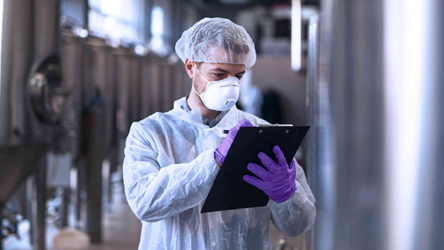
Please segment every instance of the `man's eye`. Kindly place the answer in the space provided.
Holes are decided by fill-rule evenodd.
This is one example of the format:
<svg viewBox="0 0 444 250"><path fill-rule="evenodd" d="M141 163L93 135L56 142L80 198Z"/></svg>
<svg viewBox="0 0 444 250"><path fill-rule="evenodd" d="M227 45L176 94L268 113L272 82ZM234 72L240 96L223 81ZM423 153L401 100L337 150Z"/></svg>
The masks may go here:
<svg viewBox="0 0 444 250"><path fill-rule="evenodd" d="M218 77L222 77L224 75L221 73L213 73L214 76Z"/></svg>
<svg viewBox="0 0 444 250"><path fill-rule="evenodd" d="M242 80L243 76L238 76L236 77L240 80Z"/></svg>

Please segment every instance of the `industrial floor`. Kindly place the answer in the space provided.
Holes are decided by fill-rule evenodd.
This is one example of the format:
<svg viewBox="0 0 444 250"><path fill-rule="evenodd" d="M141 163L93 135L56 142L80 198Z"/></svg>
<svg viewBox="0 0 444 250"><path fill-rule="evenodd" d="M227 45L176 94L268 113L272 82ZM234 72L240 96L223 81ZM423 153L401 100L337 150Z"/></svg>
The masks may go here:
<svg viewBox="0 0 444 250"><path fill-rule="evenodd" d="M137 249L140 235L141 223L134 215L126 202L123 192L123 188L119 187L117 188L113 188L113 203L104 211L103 238L103 244L94 244L87 250L126 250ZM32 248L29 242L29 223L25 221L20 226L20 230L22 237L20 240L12 236L9 237L4 240L4 250L31 250ZM305 234L294 238L286 237L287 243L291 244L295 250L305 250L304 246ZM46 245L48 249L52 250L52 240L58 231L52 223L48 223L47 230L47 241ZM272 224L270 227L270 237L272 242L277 242L281 234ZM70 218L70 222L74 218Z"/></svg>

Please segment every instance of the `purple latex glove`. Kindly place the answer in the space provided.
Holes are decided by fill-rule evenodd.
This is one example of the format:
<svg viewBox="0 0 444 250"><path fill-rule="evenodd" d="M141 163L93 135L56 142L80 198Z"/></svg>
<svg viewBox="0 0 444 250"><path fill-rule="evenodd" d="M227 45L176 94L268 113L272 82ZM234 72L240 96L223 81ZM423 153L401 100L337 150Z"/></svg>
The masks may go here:
<svg viewBox="0 0 444 250"><path fill-rule="evenodd" d="M278 162L276 162L263 152L259 153L258 156L262 163L269 171L265 170L262 166L252 163L247 164L247 169L260 178L258 179L248 175L244 175L243 178L246 182L260 189L271 198L274 202L283 202L289 199L296 190L295 177L296 179L296 169L294 160L292 160L290 166L287 165L286 159L280 148L277 145L272 148Z"/></svg>
<svg viewBox="0 0 444 250"><path fill-rule="evenodd" d="M237 125L230 129L227 135L221 144L215 151L215 157L219 164L222 165L231 146L233 142L235 137L239 131L240 127L253 127L253 125L246 119L242 119Z"/></svg>

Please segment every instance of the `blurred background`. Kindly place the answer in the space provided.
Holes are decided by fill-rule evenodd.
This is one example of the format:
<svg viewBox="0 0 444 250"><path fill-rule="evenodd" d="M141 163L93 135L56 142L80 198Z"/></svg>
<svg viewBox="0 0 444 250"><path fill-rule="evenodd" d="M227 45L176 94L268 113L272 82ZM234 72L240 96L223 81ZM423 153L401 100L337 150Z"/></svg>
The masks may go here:
<svg viewBox="0 0 444 250"><path fill-rule="evenodd" d="M191 81L186 74L183 64L174 52L174 45L183 32L203 17L225 17L245 27L255 44L258 55L256 64L248 71L242 82L239 108L274 123L288 123L298 126L312 126L296 156L304 170L317 201L317 222L313 230L294 238L284 236L271 224L270 237L276 249L434 249L444 249L444 183L440 180L444 175L444 113L440 110L444 105L444 48L444 2L440 0L376 0L370 1L338 0L31 0L0 0L0 229L1 249L137 249L141 225L129 208L123 193L122 172L123 151L130 124L156 112L164 112L173 108L173 101L188 94L191 88Z"/></svg>

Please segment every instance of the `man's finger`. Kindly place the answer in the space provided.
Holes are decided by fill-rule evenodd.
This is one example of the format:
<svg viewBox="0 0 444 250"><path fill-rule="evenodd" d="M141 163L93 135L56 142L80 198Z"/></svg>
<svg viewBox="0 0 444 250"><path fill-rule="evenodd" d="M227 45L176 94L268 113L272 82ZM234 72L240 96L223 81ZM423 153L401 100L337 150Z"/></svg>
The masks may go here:
<svg viewBox="0 0 444 250"><path fill-rule="evenodd" d="M292 160L289 166L289 169L295 169L296 171L296 164L295 166L296 162L295 161L297 160L293 159Z"/></svg>
<svg viewBox="0 0 444 250"><path fill-rule="evenodd" d="M266 154L262 152L261 151L258 155L259 158L262 164L266 167L269 172L274 173L274 172L276 169L275 165L276 163L275 161Z"/></svg>
<svg viewBox="0 0 444 250"><path fill-rule="evenodd" d="M238 132L241 127L250 127L254 126L248 121L249 120L245 118L242 120L235 126L231 129L229 131L228 135L234 139Z"/></svg>
<svg viewBox="0 0 444 250"><path fill-rule="evenodd" d="M286 159L282 151L278 145L276 145L273 147L273 151L276 157L277 161L277 162L280 166L284 166L288 163L286 163Z"/></svg>
<svg viewBox="0 0 444 250"><path fill-rule="evenodd" d="M253 127L253 126L249 120L245 118L239 122L241 128L242 127Z"/></svg>
<svg viewBox="0 0 444 250"><path fill-rule="evenodd" d="M254 174L263 180L266 180L268 176L270 173L264 169L264 168L259 165L253 163L249 163L247 166L247 169Z"/></svg>
<svg viewBox="0 0 444 250"><path fill-rule="evenodd" d="M260 189L265 192L266 188L266 186L264 182L263 181L248 175L244 175L243 178L243 180L252 185Z"/></svg>

